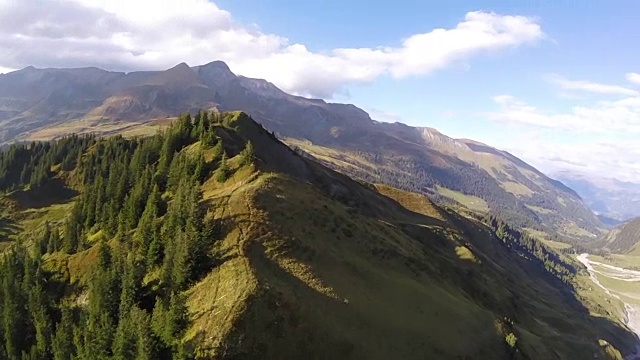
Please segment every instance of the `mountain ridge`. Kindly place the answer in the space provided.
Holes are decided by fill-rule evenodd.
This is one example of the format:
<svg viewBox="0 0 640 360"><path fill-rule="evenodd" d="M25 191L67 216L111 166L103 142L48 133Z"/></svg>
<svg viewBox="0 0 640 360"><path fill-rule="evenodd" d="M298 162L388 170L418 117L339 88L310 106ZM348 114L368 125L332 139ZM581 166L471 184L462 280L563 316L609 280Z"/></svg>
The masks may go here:
<svg viewBox="0 0 640 360"><path fill-rule="evenodd" d="M3 330L0 354L30 353L42 360L65 352L84 359L120 354L124 359L147 353L146 358L253 359L337 358L341 359L440 358L509 359L583 359L595 356L619 360L632 351L637 339L621 321L621 304L594 296L600 289L590 289L588 274L572 259L552 251L540 242L495 219L484 223L437 205L423 195L386 186L362 183L298 155L245 113L200 113L182 116L163 132L143 138L73 136L37 146L17 145L0 155L0 202L14 205L0 207L0 245L11 262L0 261L0 288ZM29 300L28 311L14 311L13 303L36 292L42 301L43 312ZM8 325L15 319L34 325L17 336ZM50 337L33 335L38 330L53 329ZM38 268L20 274L22 263ZM58 198L61 189L73 190Z"/></svg>
<svg viewBox="0 0 640 360"><path fill-rule="evenodd" d="M0 76L0 141L44 139L77 130L111 133L142 124L169 118L183 112L201 109L217 111L243 110L290 145L298 147L319 158L327 165L363 180L385 183L408 190L421 192L466 206L474 202L476 210L499 213L524 227L539 227L552 230L569 241L592 239L602 233L602 224L573 191L560 185L513 155L478 142L452 139L433 129L412 127L404 124L377 122L355 105L334 103L287 94L266 80L236 76L224 62L214 62L189 68L184 62L168 70L123 73L103 71L97 69L63 70L30 68ZM26 99L19 90L13 94L8 90L30 88L39 84L43 88ZM43 97L47 90L57 96L50 98ZM66 92L60 92L63 84L70 84ZM105 86L93 88L101 80ZM442 192L441 187L454 192ZM84 80L84 73L91 75Z"/></svg>
<svg viewBox="0 0 640 360"><path fill-rule="evenodd" d="M620 225L617 226L611 230L603 240L604 242L604 247L611 251L612 253L623 254L633 254L635 255L640 254L640 249L638 245L640 242L640 217L629 220Z"/></svg>

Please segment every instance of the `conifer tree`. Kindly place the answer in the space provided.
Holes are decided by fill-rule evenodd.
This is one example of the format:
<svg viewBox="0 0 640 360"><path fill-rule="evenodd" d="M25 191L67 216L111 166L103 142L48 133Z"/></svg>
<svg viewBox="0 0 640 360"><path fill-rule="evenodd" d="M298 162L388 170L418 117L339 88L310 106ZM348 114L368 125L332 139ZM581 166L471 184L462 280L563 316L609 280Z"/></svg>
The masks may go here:
<svg viewBox="0 0 640 360"><path fill-rule="evenodd" d="M249 140L241 153L242 164L245 165L249 165L253 163L255 159L255 154L253 146L250 140Z"/></svg>
<svg viewBox="0 0 640 360"><path fill-rule="evenodd" d="M220 161L219 167L216 173L216 180L219 182L225 182L228 178L230 174L230 169L227 163L227 157L226 152L222 152L222 157Z"/></svg>
<svg viewBox="0 0 640 360"><path fill-rule="evenodd" d="M67 360L72 358L75 352L75 345L73 341L73 333L74 327L71 310L63 306L62 311L61 319L56 328L55 335L52 340L52 348L54 360Z"/></svg>

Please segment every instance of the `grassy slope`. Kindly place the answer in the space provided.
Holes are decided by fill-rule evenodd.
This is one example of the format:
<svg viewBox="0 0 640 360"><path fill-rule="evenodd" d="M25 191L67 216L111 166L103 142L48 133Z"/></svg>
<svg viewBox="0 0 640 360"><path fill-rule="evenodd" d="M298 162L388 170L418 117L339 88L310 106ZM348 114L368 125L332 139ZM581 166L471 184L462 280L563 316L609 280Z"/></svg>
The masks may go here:
<svg viewBox="0 0 640 360"><path fill-rule="evenodd" d="M583 358L597 351L599 337L628 350L634 339L604 317L592 316L573 299L532 272L531 264L505 249L480 226L439 208L421 196L382 186L375 189L357 184L337 174L313 164L301 165L291 156L292 170L239 174L222 186L210 181L205 186L205 195L226 225L224 238L218 249L224 263L190 291L190 304L195 320L190 335L207 353L232 357L295 358L312 353L323 358L420 358L426 354L446 358L458 357L489 358L508 357L503 318L512 318L520 352L532 358Z"/></svg>
<svg viewBox="0 0 640 360"><path fill-rule="evenodd" d="M504 190L505 194L495 194L483 199L437 185L431 190L440 195L457 202L478 213L486 213L490 207L498 212L503 211L500 198L506 194L514 196L531 211L529 218L541 217L540 221L569 239L592 239L594 232L601 236L600 230L593 226L597 221L587 208L576 198L558 189L540 174L536 173L527 165L516 159L510 157L497 150L484 145L465 140L458 140L459 144L467 144L468 146L451 146L450 142L430 142L429 147L454 158L466 162L468 166L480 169L491 177ZM289 145L298 147L325 164L342 172L371 181L379 181L381 172L393 173L397 177L412 175L404 172L397 164L381 162L376 165L371 164L361 151L338 150L304 141L289 138L285 140ZM586 223L576 224L576 211L581 211L579 218L588 219ZM409 159L404 157L408 152L395 161L405 162ZM415 179L411 183L421 183ZM535 204L546 204L540 207ZM378 149L374 145L371 149ZM419 191L426 190L419 187Z"/></svg>
<svg viewBox="0 0 640 360"><path fill-rule="evenodd" d="M637 218L620 225L611 231L604 239L604 246L615 253L623 254L640 255L640 246L637 245L640 243L640 218Z"/></svg>
<svg viewBox="0 0 640 360"><path fill-rule="evenodd" d="M296 358L312 352L323 358L419 358L425 354L441 357L501 358L507 355L503 334L496 330L495 322L502 318L500 312L517 315L516 328L520 341L521 350L533 358L583 358L597 348L594 334L589 334L588 326L602 326L603 318L591 318L560 303L561 299L546 285L526 283L518 300L512 299L515 278L505 272L513 272L526 279L522 269L504 268L495 272L507 263L495 264L483 251L465 242L447 222L437 218L418 214L424 206L417 204L414 213L394 208L393 202L387 203L395 215L385 219L350 212L349 208L325 195L310 185L300 183L282 175L262 174L247 183L238 182L220 189L208 191L207 196L220 205L223 219L235 222L218 250L229 260L192 289L190 305L196 319L190 334L202 341L212 354L243 357L252 356L263 358ZM471 296L456 268L486 281L485 296L498 303L490 309ZM417 225L427 247L401 229L407 224ZM461 245L480 260L480 265L470 261L457 250ZM405 195L395 189L393 195L406 205L416 194ZM601 337L620 346L620 340L610 333ZM539 291L536 301L524 299L529 291ZM427 206L427 213L443 214L442 210ZM524 307L514 311L509 301L515 301ZM437 233L450 235L448 240Z"/></svg>
<svg viewBox="0 0 640 360"><path fill-rule="evenodd" d="M387 187L363 185L299 157L240 114L234 114L226 125L237 130L221 129L220 133L231 156L237 154L244 139L251 139L259 158L258 167L239 167L237 159L230 160L235 175L222 185L210 179L203 187L206 206L221 224L221 239L214 249L220 262L214 270L187 291L192 322L186 338L203 358L262 358L283 359L316 358L388 359L393 358L459 358L492 359L509 358L512 351L504 340L509 332L516 333L516 358L549 359L583 359L606 350L597 343L600 338L625 351L633 347L633 338L608 318L592 315L531 262L509 250L483 227L457 214L440 209L424 197ZM70 257L58 254L49 257L48 262L73 281L80 281L93 261L95 251L89 250ZM46 214L58 216L65 205L38 204ZM29 213L35 202L19 209L20 214ZM40 218L24 217L17 221L44 221Z"/></svg>

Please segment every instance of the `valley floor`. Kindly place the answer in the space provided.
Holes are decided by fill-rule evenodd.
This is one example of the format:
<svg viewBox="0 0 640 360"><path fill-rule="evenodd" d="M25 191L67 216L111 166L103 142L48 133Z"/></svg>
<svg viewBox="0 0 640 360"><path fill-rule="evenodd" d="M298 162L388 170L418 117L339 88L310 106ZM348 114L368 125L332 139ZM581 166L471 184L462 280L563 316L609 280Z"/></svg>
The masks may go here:
<svg viewBox="0 0 640 360"><path fill-rule="evenodd" d="M601 261L596 261L591 259L589 254L584 253L576 257L587 269L594 284L601 288L610 296L623 302L625 310L625 323L632 331L640 337L640 271L623 268L605 263L607 259L591 256L591 258L596 258ZM636 354L627 357L627 359L640 359L640 341L636 349Z"/></svg>

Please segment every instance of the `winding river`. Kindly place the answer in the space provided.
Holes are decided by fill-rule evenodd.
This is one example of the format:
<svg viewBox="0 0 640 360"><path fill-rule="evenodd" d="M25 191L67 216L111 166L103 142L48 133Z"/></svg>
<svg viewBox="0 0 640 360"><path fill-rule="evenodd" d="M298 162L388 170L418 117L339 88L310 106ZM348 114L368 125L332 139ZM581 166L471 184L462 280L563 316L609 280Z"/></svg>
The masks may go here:
<svg viewBox="0 0 640 360"><path fill-rule="evenodd" d="M640 282L640 271L631 270L594 261L589 259L589 254L583 253L576 258L585 265L590 275L591 280L598 286L604 290L607 294L623 302L625 307L626 319L626 325L635 333L640 337L640 306L630 304L622 299L620 295L624 295L626 297L640 300L640 294L624 294L612 289L605 287L599 280L596 274L607 277L611 279L629 282ZM640 359L640 355L629 355L626 359ZM640 354L640 344L636 349L636 353ZM598 269L594 269L595 265Z"/></svg>

